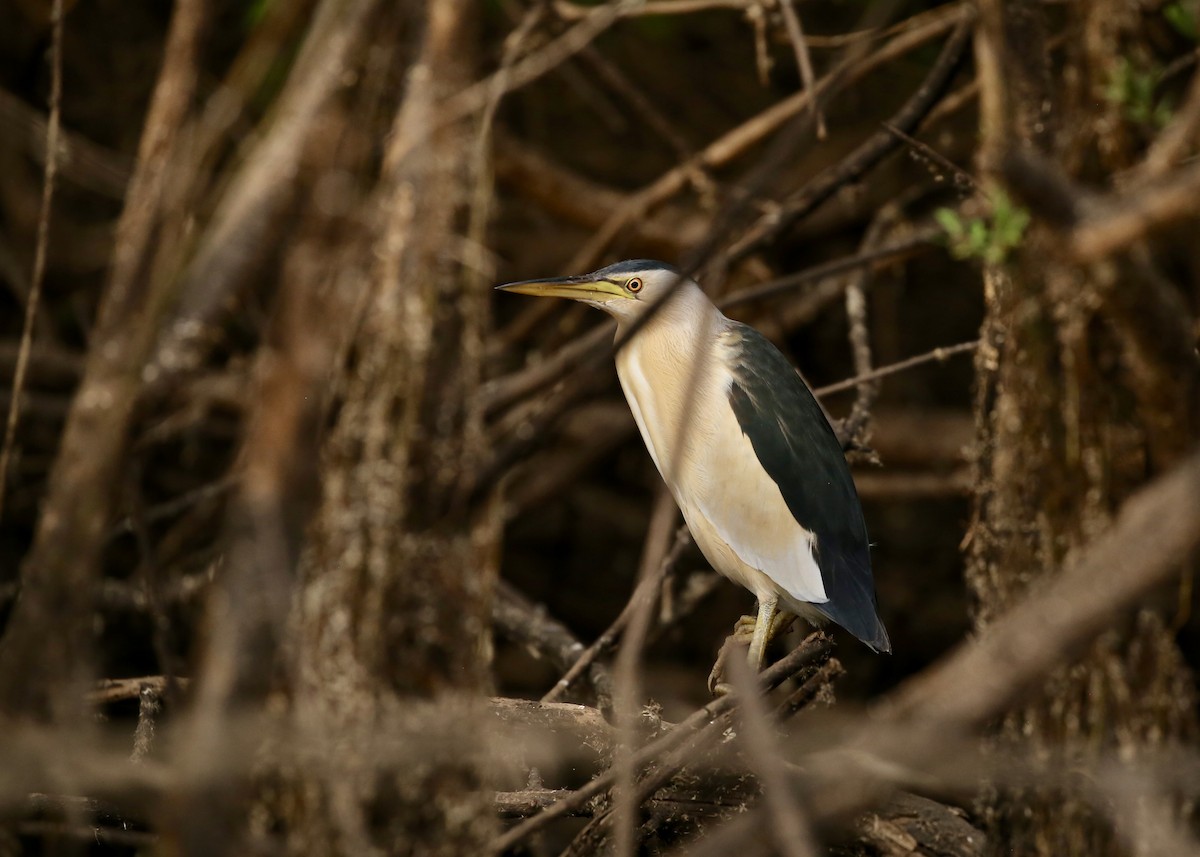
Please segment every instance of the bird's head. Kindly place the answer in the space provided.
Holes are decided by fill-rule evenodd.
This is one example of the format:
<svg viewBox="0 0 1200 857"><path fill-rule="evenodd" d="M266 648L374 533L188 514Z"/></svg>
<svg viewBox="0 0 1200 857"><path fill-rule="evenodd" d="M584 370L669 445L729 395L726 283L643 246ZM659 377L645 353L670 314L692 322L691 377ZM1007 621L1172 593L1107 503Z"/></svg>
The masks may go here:
<svg viewBox="0 0 1200 857"><path fill-rule="evenodd" d="M569 298L599 308L623 323L634 320L679 286L699 289L693 282L672 266L662 262L642 259L622 261L585 275L536 279L498 285L499 290L536 296Z"/></svg>

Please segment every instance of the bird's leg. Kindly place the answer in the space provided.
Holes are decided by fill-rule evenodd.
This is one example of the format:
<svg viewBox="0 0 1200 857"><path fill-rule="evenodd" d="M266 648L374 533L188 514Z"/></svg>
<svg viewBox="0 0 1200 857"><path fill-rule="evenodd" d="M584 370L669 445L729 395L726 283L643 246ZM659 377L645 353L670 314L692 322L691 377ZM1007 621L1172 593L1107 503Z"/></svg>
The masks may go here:
<svg viewBox="0 0 1200 857"><path fill-rule="evenodd" d="M765 658L766 648L776 632L775 621L777 616L778 598L774 596L760 598L758 604L758 616L754 628L754 633L750 643L748 657L751 668L756 672L760 671Z"/></svg>
<svg viewBox="0 0 1200 857"><path fill-rule="evenodd" d="M795 617L788 613L778 610L778 598L771 597L767 599L759 599L758 616L741 616L735 624L733 634L727 638L710 673L708 684L711 693L716 697L731 692L732 688L724 679L724 670L726 659L733 646L749 644L749 663L756 672L760 670L766 648L774 637L788 627Z"/></svg>

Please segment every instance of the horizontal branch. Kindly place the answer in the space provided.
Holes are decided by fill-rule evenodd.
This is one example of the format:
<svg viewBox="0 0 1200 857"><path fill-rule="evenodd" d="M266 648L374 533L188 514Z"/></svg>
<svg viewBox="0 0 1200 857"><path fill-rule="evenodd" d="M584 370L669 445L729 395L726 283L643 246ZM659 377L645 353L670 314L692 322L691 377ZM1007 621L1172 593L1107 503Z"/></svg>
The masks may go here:
<svg viewBox="0 0 1200 857"><path fill-rule="evenodd" d="M493 842L489 850L494 853L503 852L555 819L569 814L579 806L612 788L617 774L611 768L549 807L542 812L507 831ZM735 694L727 694L716 699L695 712L664 735L652 741L632 754L629 765L635 770L676 747L697 731L732 709L738 700ZM765 692L774 688L806 666L828 656L833 642L823 634L815 632L793 651L761 673L759 677L759 686Z"/></svg>
<svg viewBox="0 0 1200 857"><path fill-rule="evenodd" d="M956 355L973 352L979 345L978 339L954 345L936 348L929 352L887 365L861 375L813 390L815 396L822 397L846 390L931 362L944 362L949 358Z"/></svg>

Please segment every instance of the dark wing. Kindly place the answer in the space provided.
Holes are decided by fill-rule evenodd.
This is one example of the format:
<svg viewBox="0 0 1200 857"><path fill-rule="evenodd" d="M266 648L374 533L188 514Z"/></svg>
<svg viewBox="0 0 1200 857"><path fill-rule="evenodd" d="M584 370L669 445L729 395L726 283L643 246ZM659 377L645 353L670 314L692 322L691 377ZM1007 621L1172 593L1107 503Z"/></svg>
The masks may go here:
<svg viewBox="0 0 1200 857"><path fill-rule="evenodd" d="M730 340L734 350L733 381L728 396L738 424L751 443L760 463L778 487L796 522L816 535L816 556L828 602L812 605L876 651L890 652L890 641L877 613L866 528L858 496L843 451L824 412L800 376L776 347L751 327L731 321Z"/></svg>

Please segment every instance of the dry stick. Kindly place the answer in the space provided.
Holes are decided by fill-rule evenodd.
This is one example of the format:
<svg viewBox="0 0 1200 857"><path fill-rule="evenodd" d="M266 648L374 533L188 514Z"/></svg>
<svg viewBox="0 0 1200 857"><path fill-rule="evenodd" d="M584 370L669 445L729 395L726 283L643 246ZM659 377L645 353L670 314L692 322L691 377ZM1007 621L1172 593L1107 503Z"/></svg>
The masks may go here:
<svg viewBox="0 0 1200 857"><path fill-rule="evenodd" d="M511 73L512 68L530 35L544 15L545 7L535 3L527 12L516 28L504 39L503 54L498 72L490 78L491 82L487 100L481 113L471 155L474 183L469 212L468 236L475 246L484 246L486 228L492 210L494 178L491 174L489 161L493 147L494 119Z"/></svg>
<svg viewBox="0 0 1200 857"><path fill-rule="evenodd" d="M631 761L637 734L636 726L640 695L639 671L643 649L652 620L655 598L638 600L633 610L615 665L615 698L614 711L618 740L613 766L616 772L614 795L616 810L616 852L618 857L632 857L635 849L635 819L637 808L633 795L635 772ZM669 552L669 540L679 513L673 498L664 485L659 488L645 542L639 578L658 578L660 589L666 566L662 561Z"/></svg>
<svg viewBox="0 0 1200 857"><path fill-rule="evenodd" d="M57 146L52 150L48 145L50 119L9 91L0 87L0 128L4 129L3 136L10 140L25 140L32 156L47 168L51 152L60 161L55 168L64 182L72 183L118 201L123 197L130 173L130 164L125 157L59 125ZM52 67L51 94L53 99L54 80Z"/></svg>
<svg viewBox="0 0 1200 857"><path fill-rule="evenodd" d="M862 375L822 387L814 390L814 395L821 397L853 388L929 362L944 362L949 357L974 351L979 345L979 340L936 348L929 352L919 355L885 366Z"/></svg>
<svg viewBox="0 0 1200 857"><path fill-rule="evenodd" d="M293 69L276 103L277 118L265 133L256 137L216 206L211 222L199 237L196 251L180 278L182 299L169 326L160 337L150 371L159 386L199 361L208 344L204 326L225 304L245 268L260 250L263 237L279 218L287 215L287 197L300 175L299 164L314 122L345 80L346 73L377 0L324 0L316 11Z"/></svg>
<svg viewBox="0 0 1200 857"><path fill-rule="evenodd" d="M167 302L166 286L141 275L155 250L155 234L165 205L180 128L189 108L196 81L196 64L206 5L198 0L179 0L170 23L161 71L151 99L124 210L116 228L112 262L80 387L75 396L51 474L33 544L22 567L23 595L11 617L0 655L0 709L27 715L50 702L55 683L79 671L86 662L87 616L91 608L99 553L105 541L109 512L124 458L128 428L143 381L143 369ZM63 630L53 646L46 646L45 627L52 620Z"/></svg>
<svg viewBox="0 0 1200 857"><path fill-rule="evenodd" d="M794 291L802 286L813 285L847 272L881 263L902 259L931 248L944 233L938 228L931 227L918 230L910 237L889 245L832 260L780 278L734 292L719 299L716 304L723 310L746 303L773 298ZM793 313L804 314L804 302L810 297L806 295L801 298L800 310L793 308ZM827 294L819 297L822 305L830 299Z"/></svg>
<svg viewBox="0 0 1200 857"><path fill-rule="evenodd" d="M1098 212L1084 218L1069 237L1069 247L1079 262L1092 262L1127 246L1154 230L1171 222L1196 216L1196 201L1200 193L1200 160L1152 182L1139 185L1136 190L1099 200Z"/></svg>
<svg viewBox="0 0 1200 857"><path fill-rule="evenodd" d="M775 716L780 720L788 719L809 705L838 678L844 674L845 670L840 661L832 657L810 673L791 694L776 709Z"/></svg>
<svg viewBox="0 0 1200 857"><path fill-rule="evenodd" d="M256 103L263 92L272 87L266 82L279 74L281 58L287 56L303 39L304 24L312 15L316 0L295 0L295 2L267 4L263 15L242 43L224 75L189 126L190 139L189 166L192 179L202 185L218 173L222 154L228 155L231 134L239 122L246 121L247 107ZM298 65L302 60L303 53L294 60Z"/></svg>
<svg viewBox="0 0 1200 857"><path fill-rule="evenodd" d="M45 139L45 159L41 205L38 224L33 272L26 304L22 332L13 381L3 443L0 453L0 518L2 520L10 460L15 443L21 405L21 398L27 374L35 321L46 268L50 219L58 162L58 152L61 118L62 76L63 0L53 0L51 6L51 44L50 48L51 82L49 101L49 117Z"/></svg>
<svg viewBox="0 0 1200 857"><path fill-rule="evenodd" d="M569 794L568 789L524 789L518 792L496 792L493 805L498 816L502 818L524 818L533 815ZM736 810L742 805L740 801L720 800L708 802L690 798L665 796L646 801L648 810L653 814L668 817L681 817L694 814L707 815L718 815ZM588 804L576 808L571 812L572 817L593 817L597 815L596 809Z"/></svg>
<svg viewBox="0 0 1200 857"><path fill-rule="evenodd" d="M498 632L509 639L532 649L559 669L568 671L576 666L586 649L566 627L542 608L534 606L514 587L502 579L497 581L496 595L492 607L492 620ZM598 708L603 711L611 708L612 700L611 678L602 665L593 660L586 665Z"/></svg>
<svg viewBox="0 0 1200 857"><path fill-rule="evenodd" d="M394 157L403 158L413 146L424 144L435 131L486 107L489 101L527 85L557 67L588 46L618 19L623 9L638 4L639 0L618 0L618 2L602 5L591 10L584 20L538 51L525 57L510 68L505 68L482 80L475 82L446 100L423 134L414 134L405 146L394 150Z"/></svg>
<svg viewBox="0 0 1200 857"><path fill-rule="evenodd" d="M677 157L685 160L691 157L694 153L683 132L675 126L671 117L664 111L657 109L640 89L600 50L589 44L580 54L581 60L593 68L601 81L606 83L617 94L624 98L639 119L674 151Z"/></svg>
<svg viewBox="0 0 1200 857"><path fill-rule="evenodd" d="M628 17L682 15L721 9L745 12L759 5L762 0L656 0L649 0L649 2L634 4L626 4L618 10L618 17ZM557 0L553 5L556 14L565 20L577 20L588 17L594 10L594 6L582 6L563 0Z"/></svg>
<svg viewBox="0 0 1200 857"><path fill-rule="evenodd" d="M730 665L734 688L739 696L740 729L738 734L751 766L761 785L766 811L771 821L771 828L778 851L787 857L812 857L817 851L810 826L791 797L787 782L787 773L782 763L780 743L772 733L773 725L768 715L764 702L757 692L749 666L742 658L733 658Z"/></svg>
<svg viewBox="0 0 1200 857"><path fill-rule="evenodd" d="M1133 172L1134 183L1163 176L1181 158L1194 143L1200 128L1200 71L1193 76L1183 102L1170 121L1150 145L1143 161ZM1194 61L1196 52L1191 55Z"/></svg>
<svg viewBox="0 0 1200 857"><path fill-rule="evenodd" d="M637 782L631 802L637 807L641 807L661 788L690 762L695 761L699 753L727 730L731 716L731 711L726 711L687 737L685 741L674 747L660 758L653 761L644 776ZM606 851L605 842L614 828L614 810L610 807L594 811L592 820L576 836L559 857L586 857Z"/></svg>
<svg viewBox="0 0 1200 857"><path fill-rule="evenodd" d="M611 648L630 621L642 600L651 600L660 589L663 581L690 541L690 535L685 525L676 530L675 543L662 561L656 573L643 579L639 584L616 619L578 658L562 677L542 698L541 702L552 702L557 700L595 659Z"/></svg>
<svg viewBox="0 0 1200 857"><path fill-rule="evenodd" d="M763 0L650 0L639 5L627 6L621 10L620 17L666 16L691 14L714 10L727 10L749 15L762 8ZM870 27L834 35L821 35L805 34L805 41L811 48L842 48L858 42L885 39L910 29L914 24L941 17L946 11L946 6L940 6L913 15L904 21L884 27ZM555 13L566 22L584 18L594 10L595 6L582 6L563 0L557 0L553 5Z"/></svg>
<svg viewBox="0 0 1200 857"><path fill-rule="evenodd" d="M780 6L785 26L795 54L804 90L809 93L813 93L815 84L815 76L800 17L795 8L795 0L782 0ZM814 121L818 140L825 140L827 132L823 113L816 97L809 97L809 109Z"/></svg>
<svg viewBox="0 0 1200 857"><path fill-rule="evenodd" d="M848 325L848 336L856 377L862 377L872 372L872 360L867 315L866 289L870 285L872 269L868 267L857 270L847 278L845 289L845 302ZM850 412L840 425L839 438L865 447L870 434L867 427L879 389L878 378L858 383L856 397ZM880 243L881 239L900 217L899 207L893 203L882 207L868 227L862 243L862 250L868 250Z"/></svg>
<svg viewBox="0 0 1200 857"><path fill-rule="evenodd" d="M173 685L186 688L191 680L187 677L154 675L140 677L117 679L107 679L98 681L86 695L86 700L90 705L97 706L140 697L141 693L148 689L160 697L165 693L168 687Z"/></svg>
<svg viewBox="0 0 1200 857"><path fill-rule="evenodd" d="M155 718L161 709L161 691L153 686L143 686L139 692L139 713L134 735L134 744L130 759L134 763L141 762L149 752L155 733Z"/></svg>
<svg viewBox="0 0 1200 857"><path fill-rule="evenodd" d="M810 817L817 828L829 827L858 813L886 794L889 772L936 767L955 738L975 733L1020 700L1036 683L1076 654L1112 624L1114 618L1156 588L1178 576L1183 562L1200 546L1200 451L1195 453L1127 500L1109 529L1090 544L1069 567L1033 590L976 636L904 684L877 705L869 721L846 736L840 746L854 749L856 757L884 759L885 764L847 766L845 757L824 768L812 765L802 783L810 801ZM708 853L721 853L718 847L749 841L762 822L754 811L715 830Z"/></svg>
<svg viewBox="0 0 1200 857"><path fill-rule="evenodd" d="M915 138L889 122L882 123L885 130L898 138L915 152L942 168L945 172L954 177L955 183L966 189L974 191L980 191L980 184L976 178L968 172L955 164L931 146ZM943 104L949 99L943 99Z"/></svg>
<svg viewBox="0 0 1200 857"><path fill-rule="evenodd" d="M585 270L593 267L610 244L622 230L685 188L696 171L710 171L728 164L773 133L806 108L812 98L825 97L832 91L842 89L896 58L938 36L959 22L966 13L957 3L939 8L939 16L905 31L877 51L839 67L816 83L813 91L802 91L774 105L711 143L691 160L678 165L647 186L628 197L627 202L613 214L571 261L569 270Z"/></svg>
<svg viewBox="0 0 1200 857"><path fill-rule="evenodd" d="M780 211L776 211L764 218L727 252L731 262L741 259L772 241L790 226L810 213L826 201L840 188L862 176L896 148L900 141L889 131L878 131L836 165L822 172L788 200ZM889 123L906 132L915 129L946 90L965 53L974 22L973 14L962 9L956 20L957 26L929 73L917 90L891 119Z"/></svg>
<svg viewBox="0 0 1200 857"><path fill-rule="evenodd" d="M553 820L567 814L575 808L611 787L615 778L615 771L609 769L539 814L524 821L493 841L490 850L495 853L504 851ZM652 741L633 754L632 765L636 769L678 746L692 734L734 707L736 701L731 694L714 700L696 711L666 734ZM830 650L833 642L825 635L819 632L811 635L794 650L763 671L758 677L760 692L769 692L798 671Z"/></svg>

